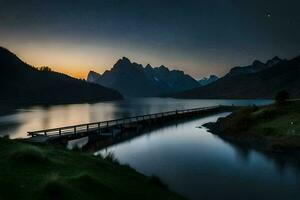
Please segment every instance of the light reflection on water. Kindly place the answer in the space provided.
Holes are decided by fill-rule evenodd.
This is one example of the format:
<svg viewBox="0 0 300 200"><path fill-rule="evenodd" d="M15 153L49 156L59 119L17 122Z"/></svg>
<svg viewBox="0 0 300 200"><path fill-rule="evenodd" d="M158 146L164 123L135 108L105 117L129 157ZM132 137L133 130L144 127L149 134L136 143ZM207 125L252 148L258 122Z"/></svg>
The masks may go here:
<svg viewBox="0 0 300 200"><path fill-rule="evenodd" d="M70 150L78 149L82 149L87 143L88 145L89 139L89 137L82 137L82 138L71 140L68 141L67 144L66 148Z"/></svg>
<svg viewBox="0 0 300 200"><path fill-rule="evenodd" d="M120 162L128 164L140 172L149 175L157 175L173 190L191 199L287 199L292 200L300 199L300 172L298 166L294 164L293 159L280 155L271 155L245 148L222 139L207 132L206 128L196 128L204 123L214 121L219 117L228 115L224 113L221 114L181 123L171 126L159 128L148 133L110 147L96 153L101 154L112 152ZM0 136L9 135L13 138L26 136L27 131L106 120L145 114L181 109L219 105L233 105L266 104L272 102L268 100L186 100L151 98L140 98L121 101L90 104L82 104L60 105L44 107L36 106L9 110L0 108Z"/></svg>
<svg viewBox="0 0 300 200"><path fill-rule="evenodd" d="M157 175L173 190L191 199L281 199L300 199L300 173L299 168L285 159L285 157L269 155L242 147L223 140L218 137L207 132L206 128L197 128L198 126L208 122L214 121L219 117L225 116L229 113L225 113L217 115L195 120L168 127L155 130L149 133L99 151L94 154L104 156L111 152L122 164L128 164L140 172L147 175Z"/></svg>
<svg viewBox="0 0 300 200"><path fill-rule="evenodd" d="M92 104L80 104L58 105L44 107L42 106L34 106L17 109L8 110L0 107L0 136L8 135L12 138L27 137L27 132L37 130L66 126L92 122L102 121L119 118L127 117L144 114L156 113L166 111L170 111L178 109L182 109L220 105L220 104L227 105L233 105L265 104L271 102L270 100L183 100L167 98L166 99L156 98L137 98L133 99L128 99L121 101L104 102Z"/></svg>

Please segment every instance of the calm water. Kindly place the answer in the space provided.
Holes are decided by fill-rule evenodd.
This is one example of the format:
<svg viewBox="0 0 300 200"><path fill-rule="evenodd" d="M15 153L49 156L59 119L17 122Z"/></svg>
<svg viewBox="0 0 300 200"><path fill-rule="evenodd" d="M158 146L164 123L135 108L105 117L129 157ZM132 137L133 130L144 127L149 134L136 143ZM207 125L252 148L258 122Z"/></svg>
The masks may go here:
<svg viewBox="0 0 300 200"><path fill-rule="evenodd" d="M269 155L249 149L245 149L236 145L227 142L210 133L204 128L197 128L201 125L207 122L216 121L218 117L223 117L229 114L227 112L222 114L216 115L156 130L149 133L113 146L95 153L105 155L111 151L119 161L124 164L128 164L140 172L147 175L157 175L168 185L170 189L177 192L190 199L198 200L201 199L261 199L300 200L300 169L294 165L292 161L281 155Z"/></svg>
<svg viewBox="0 0 300 200"><path fill-rule="evenodd" d="M184 100L172 99L150 98L140 98L138 99L130 99L119 101L90 104L78 104L60 105L44 107L40 106L35 106L16 109L9 109L5 107L0 107L0 136L8 135L13 138L27 137L27 132L30 131L45 129L78 124L101 121L144 114L154 113L179 109L202 107L218 105L222 104L223 105L242 105L257 104L259 105L269 103L269 100Z"/></svg>
<svg viewBox="0 0 300 200"><path fill-rule="evenodd" d="M112 151L121 163L128 164L140 172L149 175L157 175L173 190L190 199L282 199L300 199L300 170L294 163L294 158L291 159L281 155L274 156L241 147L223 140L212 134L208 133L206 129L198 127L207 122L215 121L220 117L228 115L228 113L224 113L158 129L151 132L126 141L97 152L94 154L106 154ZM227 105L244 105L255 104L259 105L271 102L267 100L187 100L147 98L145 99L130 99L121 101L91 104L83 104L61 105L45 107L37 106L15 109L1 109L0 122L0 135L10 135L11 138L26 137L26 132L32 130L57 127L89 122L99 121L131 116L179 109L210 106L222 104Z"/></svg>

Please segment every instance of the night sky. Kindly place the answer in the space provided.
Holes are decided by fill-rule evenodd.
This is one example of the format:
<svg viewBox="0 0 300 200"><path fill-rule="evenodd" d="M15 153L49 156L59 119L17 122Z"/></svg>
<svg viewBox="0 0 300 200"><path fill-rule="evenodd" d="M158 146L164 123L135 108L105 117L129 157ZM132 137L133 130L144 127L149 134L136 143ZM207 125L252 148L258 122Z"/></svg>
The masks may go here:
<svg viewBox="0 0 300 200"><path fill-rule="evenodd" d="M37 66L47 65L56 70L70 74L77 77L85 77L90 69L100 72L110 68L120 57L125 56L136 62L144 64L149 63L153 66L165 65L173 69L181 69L197 78L212 74L223 75L233 66L250 64L253 60L258 59L264 61L275 56L290 58L300 55L300 0L202 0L194 1L184 0L180 1L172 0L106 0L86 0L82 1L70 0L35 0L0 0L0 46L4 46L14 52L28 63Z"/></svg>

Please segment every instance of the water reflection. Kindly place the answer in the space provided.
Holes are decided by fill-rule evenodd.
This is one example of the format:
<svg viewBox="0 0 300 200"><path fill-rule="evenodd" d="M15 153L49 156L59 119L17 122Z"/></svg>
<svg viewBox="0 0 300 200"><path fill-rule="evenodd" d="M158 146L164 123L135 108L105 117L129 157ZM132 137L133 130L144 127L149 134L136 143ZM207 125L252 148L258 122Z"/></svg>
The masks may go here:
<svg viewBox="0 0 300 200"><path fill-rule="evenodd" d="M236 153L237 157L237 159L246 164L250 162L251 162L251 158L252 154L259 154L266 160L273 163L273 164L276 168L277 172L280 174L284 173L286 169L290 168L299 169L300 167L300 158L298 153L294 153L294 155L292 152L286 153L276 153L268 152L257 149L253 149L253 147L242 144L222 138L223 141L233 147Z"/></svg>
<svg viewBox="0 0 300 200"><path fill-rule="evenodd" d="M269 154L245 147L220 138L207 132L205 128L197 128L202 124L216 120L220 117L226 116L228 112L217 115L163 127L153 130L148 133L112 146L103 150L97 151L96 154L106 154L112 151L121 163L128 164L140 172L149 175L157 175L172 189L191 199L287 199L292 200L300 199L300 183L299 156L293 155ZM187 100L148 98L146 99L130 99L122 101L91 104L83 104L63 105L44 107L36 106L19 109L8 109L0 112L0 134L15 137L26 137L26 131L98 121L151 113L180 109L211 106L220 104L227 105L244 105L255 104L259 105L271 102L264 100ZM83 145L88 142L87 138L69 143L70 147Z"/></svg>
<svg viewBox="0 0 300 200"><path fill-rule="evenodd" d="M196 128L200 125L210 121L214 121L219 117L225 116L228 114L222 114L195 120L179 124L176 126L165 127L155 130L150 133L96 152L103 155L112 152L121 163L128 164L140 172L149 175L157 175L172 189L191 199L293 199L299 199L300 195L300 180L299 159L291 156L276 154L268 154L227 141L220 138L207 132L205 128Z"/></svg>
<svg viewBox="0 0 300 200"><path fill-rule="evenodd" d="M69 140L67 143L67 144L66 148L70 150L78 149L82 149L85 145L87 145L89 141L89 137L84 137L77 139L73 140Z"/></svg>
<svg viewBox="0 0 300 200"><path fill-rule="evenodd" d="M72 125L106 120L133 116L137 115L154 113L179 109L185 109L190 108L211 106L223 104L224 105L245 105L256 104L258 105L270 103L270 100L184 100L167 98L163 99L159 98L136 98L134 99L128 99L120 101L105 102L90 104L73 104L49 106L34 106L22 108L14 108L0 107L0 136L8 135L12 138L27 137L26 133L30 131Z"/></svg>

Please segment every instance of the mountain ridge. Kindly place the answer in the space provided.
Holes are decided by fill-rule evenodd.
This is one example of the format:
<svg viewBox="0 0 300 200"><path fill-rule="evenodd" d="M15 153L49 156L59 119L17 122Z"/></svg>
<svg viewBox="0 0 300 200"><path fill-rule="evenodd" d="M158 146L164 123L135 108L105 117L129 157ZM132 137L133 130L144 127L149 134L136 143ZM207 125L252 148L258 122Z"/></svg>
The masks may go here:
<svg viewBox="0 0 300 200"><path fill-rule="evenodd" d="M284 60L271 66L257 72L253 73L249 73L232 76L225 76L210 84L209 85L186 91L170 95L172 97L178 98L197 99L241 99L262 98L266 98L273 99L277 92L284 90L289 92L292 98L300 98L300 56L295 58L290 60Z"/></svg>
<svg viewBox="0 0 300 200"><path fill-rule="evenodd" d="M224 76L234 76L238 75L245 74L255 73L273 66L281 62L287 61L284 59L282 59L277 56L275 56L275 57L269 60L268 60L264 63L258 60L252 61L254 62L250 65L246 66L237 66L230 69L230 71Z"/></svg>
<svg viewBox="0 0 300 200"><path fill-rule="evenodd" d="M93 71L90 71L86 79L90 82L97 83L116 90L120 91L123 95L136 97L143 96L155 96L160 94L186 90L187 89L195 88L199 86L198 82L190 76L179 70L169 70L166 66L162 65L158 67L152 67L149 63L144 67L143 65L133 62L131 62L128 58L124 57L119 59L110 70L106 70L103 74L99 74Z"/></svg>
<svg viewBox="0 0 300 200"><path fill-rule="evenodd" d="M215 75L210 75L209 77L205 77L199 80L198 81L201 86L204 86L212 83L219 79L219 77Z"/></svg>

